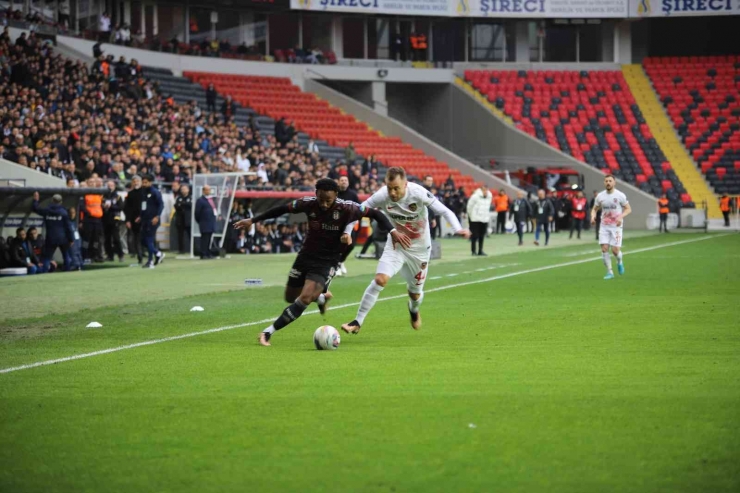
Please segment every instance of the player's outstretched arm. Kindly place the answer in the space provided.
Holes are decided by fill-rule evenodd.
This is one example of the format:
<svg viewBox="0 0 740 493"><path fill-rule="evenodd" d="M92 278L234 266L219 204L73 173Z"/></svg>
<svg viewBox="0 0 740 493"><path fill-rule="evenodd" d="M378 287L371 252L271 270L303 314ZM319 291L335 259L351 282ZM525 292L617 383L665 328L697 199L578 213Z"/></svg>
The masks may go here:
<svg viewBox="0 0 740 493"><path fill-rule="evenodd" d="M455 235L463 236L464 238L468 238L472 235L468 229L464 229L455 215L452 211L438 200L435 200L427 206L436 214L445 218L452 226Z"/></svg>
<svg viewBox="0 0 740 493"><path fill-rule="evenodd" d="M378 224L381 229L389 231L394 243L400 243L404 249L408 249L411 245L411 240L407 235L396 230L388 218L380 210L372 208L366 208L365 212L365 216L374 219Z"/></svg>
<svg viewBox="0 0 740 493"><path fill-rule="evenodd" d="M591 224L594 225L596 224L596 217L597 213L600 209L599 203L595 203L591 211Z"/></svg>
<svg viewBox="0 0 740 493"><path fill-rule="evenodd" d="M270 209L264 213L256 216L252 218L248 218L238 221L233 224L234 228L238 230L244 229L245 230L250 229L253 224L266 220L276 218L288 213L293 212L287 204Z"/></svg>
<svg viewBox="0 0 740 493"><path fill-rule="evenodd" d="M629 203L626 203L623 207L623 211L617 223L617 226L621 226L623 223L624 218L630 214L632 213L631 207Z"/></svg>

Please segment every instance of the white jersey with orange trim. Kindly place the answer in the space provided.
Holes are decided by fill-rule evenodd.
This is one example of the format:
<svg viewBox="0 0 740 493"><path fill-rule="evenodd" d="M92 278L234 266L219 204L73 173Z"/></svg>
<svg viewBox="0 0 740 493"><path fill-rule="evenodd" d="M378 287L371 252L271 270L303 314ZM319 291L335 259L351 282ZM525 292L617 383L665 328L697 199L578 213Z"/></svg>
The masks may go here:
<svg viewBox="0 0 740 493"><path fill-rule="evenodd" d="M445 206L430 192L420 185L408 182L405 195L397 202L393 202L388 194L386 185L384 186L365 201L363 205L381 210L390 219L397 231L405 234L411 239L411 247L406 251L410 254L421 257L427 255L431 247L431 239L427 208L428 207L437 215L445 218L450 224L455 233L463 229L455 214Z"/></svg>
<svg viewBox="0 0 740 493"><path fill-rule="evenodd" d="M601 217L601 227L609 229L620 229L623 227L616 224L623 212L625 207L629 204L625 194L620 191L613 189L611 193L605 190L599 193L595 200L595 205L599 206L602 212Z"/></svg>

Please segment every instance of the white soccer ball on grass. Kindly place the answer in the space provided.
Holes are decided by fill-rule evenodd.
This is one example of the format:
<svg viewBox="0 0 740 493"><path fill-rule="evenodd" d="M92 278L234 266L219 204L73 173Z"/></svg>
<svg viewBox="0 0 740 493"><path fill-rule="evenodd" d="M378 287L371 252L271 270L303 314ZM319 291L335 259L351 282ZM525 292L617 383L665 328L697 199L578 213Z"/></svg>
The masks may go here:
<svg viewBox="0 0 740 493"><path fill-rule="evenodd" d="M332 326L326 325L318 328L314 333L313 339L316 349L321 350L335 350L339 347L340 341L340 336L338 330Z"/></svg>

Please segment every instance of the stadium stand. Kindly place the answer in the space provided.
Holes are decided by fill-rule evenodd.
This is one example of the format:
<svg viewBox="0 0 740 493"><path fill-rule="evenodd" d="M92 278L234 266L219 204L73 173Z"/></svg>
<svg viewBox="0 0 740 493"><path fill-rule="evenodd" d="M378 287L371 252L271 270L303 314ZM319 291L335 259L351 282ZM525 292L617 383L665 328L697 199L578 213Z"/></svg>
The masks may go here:
<svg viewBox="0 0 740 493"><path fill-rule="evenodd" d="M243 106L250 107L259 113L276 119L284 118L313 138L326 140L330 145L345 148L352 144L358 154L367 156L373 155L386 166L404 166L411 176L422 177L427 174L433 176L435 183L442 183L450 178L469 195L477 186L473 179L416 149L399 138L383 136L366 125L312 94L303 92L287 78L231 75L191 72L185 72L185 76L205 87L212 82L220 94L230 95Z"/></svg>
<svg viewBox="0 0 740 493"><path fill-rule="evenodd" d="M707 57L681 57L647 58L643 61L643 66L684 144L716 193L740 194L740 56L711 56Z"/></svg>
<svg viewBox="0 0 740 493"><path fill-rule="evenodd" d="M633 185L657 197L665 192L674 206L693 207L694 203L654 138L620 71L535 71L467 70L464 74L465 80L512 120L519 129L572 156Z"/></svg>

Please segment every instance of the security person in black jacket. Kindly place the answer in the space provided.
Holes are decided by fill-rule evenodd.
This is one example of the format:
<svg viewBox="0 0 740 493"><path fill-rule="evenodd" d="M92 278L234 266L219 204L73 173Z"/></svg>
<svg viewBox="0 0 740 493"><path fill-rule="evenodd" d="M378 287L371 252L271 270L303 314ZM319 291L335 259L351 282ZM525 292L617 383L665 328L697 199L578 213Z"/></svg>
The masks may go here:
<svg viewBox="0 0 740 493"><path fill-rule="evenodd" d="M132 189L129 191L125 201L124 210L126 218L126 225L129 232L129 252L137 256L138 263L142 262L141 225L141 206L143 199L143 190L141 186L142 179L137 175L132 178Z"/></svg>
<svg viewBox="0 0 740 493"><path fill-rule="evenodd" d="M180 253L185 253L189 250L189 246L191 234L192 208L192 198L188 185L182 185L174 206L175 211L174 222L177 229L178 249Z"/></svg>
<svg viewBox="0 0 740 493"><path fill-rule="evenodd" d="M110 179L107 183L108 190L103 196L105 249L108 261L114 260L114 254L118 256L119 261L123 262L123 252L120 240L119 231L119 225L121 221L121 217L124 204L116 188L116 182Z"/></svg>
<svg viewBox="0 0 740 493"><path fill-rule="evenodd" d="M61 195L55 194L52 198L52 204L47 208L39 208L39 201L40 197L38 191L33 194L33 211L44 218L44 226L46 238L44 247L42 272L48 272L52 260L57 248L61 250L64 261L64 269L69 271L71 264L69 253L69 249L74 243L74 239L73 232L67 210L62 205L62 199Z"/></svg>
<svg viewBox="0 0 740 493"><path fill-rule="evenodd" d="M550 232L549 227L554 218L556 212L555 207L550 199L546 197L544 190L540 189L538 192L538 199L536 203L537 210L536 213L537 222L534 245L539 246L539 238L541 229L544 229L545 235L545 246L547 246L549 242Z"/></svg>
<svg viewBox="0 0 740 493"><path fill-rule="evenodd" d="M360 204L361 202L357 193L349 187L349 180L347 176L340 176L338 182L340 191L337 197L342 200L354 202ZM359 230L359 227L358 227L352 231L351 235L352 243L346 246L345 247L340 258L340 263L337 269L337 275L342 275L347 273L344 263L354 248L357 238Z"/></svg>
<svg viewBox="0 0 740 493"><path fill-rule="evenodd" d="M514 221L519 239L518 246L523 245L523 236L527 223L532 216L533 215L531 206L529 202L526 198L524 192L520 191L517 194L517 199L512 202L510 206L510 218Z"/></svg>
<svg viewBox="0 0 740 493"><path fill-rule="evenodd" d="M210 251L211 245L211 240L216 228L218 213L214 200L210 196L211 190L210 186L204 185L202 193L204 194L196 201L194 218L198 223L200 234L200 259L207 259L213 258Z"/></svg>
<svg viewBox="0 0 740 493"><path fill-rule="evenodd" d="M149 175L145 175L142 179L142 196L140 222L141 224L141 244L146 247L148 254L148 262L142 267L147 268L153 268L164 260L165 254L157 249L156 244L156 233L164 206L161 194L158 189L153 186L153 176Z"/></svg>

